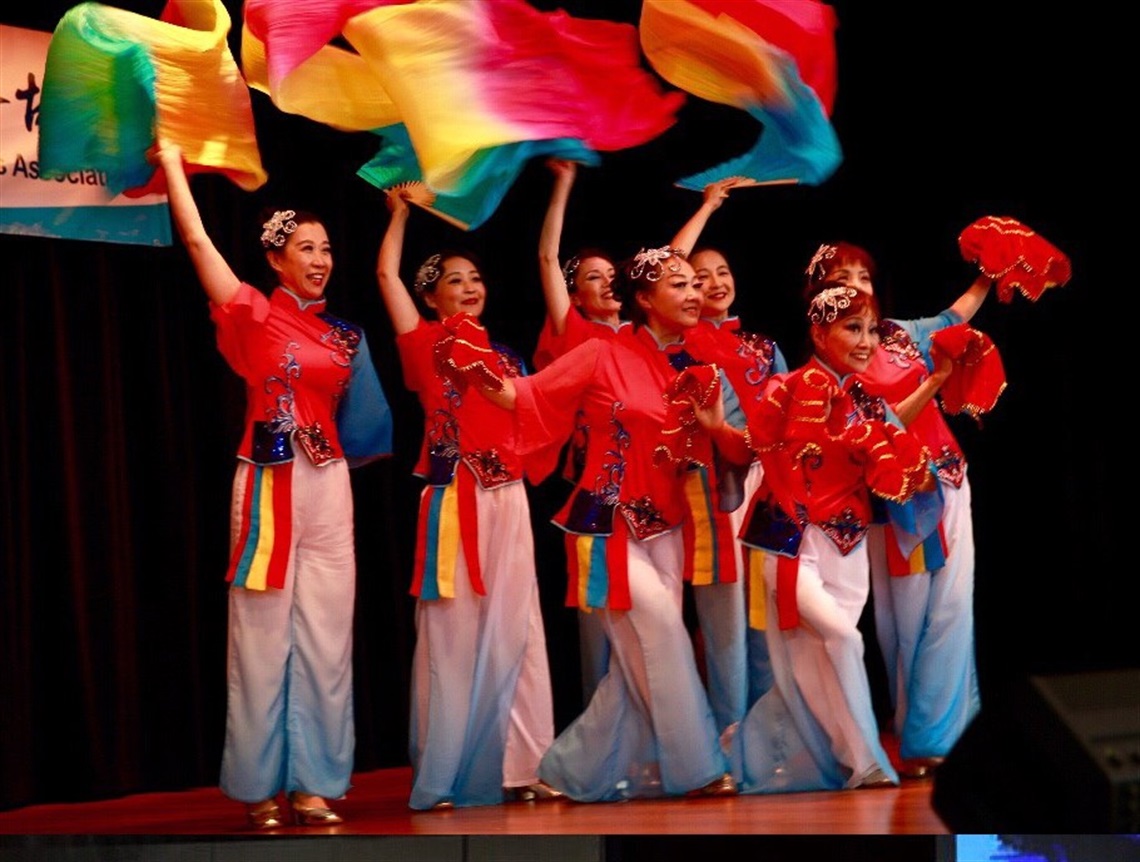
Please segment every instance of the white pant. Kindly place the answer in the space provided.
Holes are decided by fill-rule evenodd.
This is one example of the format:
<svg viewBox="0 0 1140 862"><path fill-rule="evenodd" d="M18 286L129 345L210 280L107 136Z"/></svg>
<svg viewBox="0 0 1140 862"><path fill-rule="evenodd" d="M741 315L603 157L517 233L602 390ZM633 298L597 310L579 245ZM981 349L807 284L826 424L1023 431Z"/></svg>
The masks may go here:
<svg viewBox="0 0 1140 862"><path fill-rule="evenodd" d="M851 771L850 782L854 784L876 765L889 774L892 770L880 743L863 656L863 640L857 624L869 592L869 568L865 541L844 556L820 528L810 525L805 529L799 555L796 598L801 623L795 628L778 632L770 627L769 636L778 636L785 644L792 677L805 703L830 740L832 752L837 761ZM765 556L765 577L770 590L776 590L776 555Z"/></svg>
<svg viewBox="0 0 1140 862"><path fill-rule="evenodd" d="M542 779L577 801L614 801L637 796L676 795L702 787L727 772L728 762L719 744L719 735L697 667L690 638L682 616L683 543L679 530L642 542L628 540L628 576L632 608L626 611L598 610L605 621L612 648L609 669L583 713L553 743L539 768Z"/></svg>
<svg viewBox="0 0 1140 862"><path fill-rule="evenodd" d="M352 647L355 582L353 503L347 463L338 460L317 468L303 455L295 458L292 470L292 547L283 589L251 590L232 586L229 596L229 616L226 732L220 783L222 791L237 801L256 802L293 789L330 798L342 797L349 787L354 751ZM231 514L231 544L236 542L241 525L246 469L239 469L234 480Z"/></svg>
<svg viewBox="0 0 1140 862"><path fill-rule="evenodd" d="M523 484L518 482L489 490L476 486L479 556L486 596L473 592L463 549L456 556L455 597L418 601L416 609L417 640L413 660L410 754L415 775L409 806L421 810L447 799L458 806L501 803L503 788L535 784L539 760L554 737L552 690L535 568L529 506Z"/></svg>

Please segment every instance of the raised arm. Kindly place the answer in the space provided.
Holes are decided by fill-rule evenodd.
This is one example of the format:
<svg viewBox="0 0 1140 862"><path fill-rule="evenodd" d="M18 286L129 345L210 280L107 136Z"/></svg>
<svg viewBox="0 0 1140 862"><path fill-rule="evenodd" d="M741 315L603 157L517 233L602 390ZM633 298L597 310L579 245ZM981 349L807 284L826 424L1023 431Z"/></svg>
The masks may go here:
<svg viewBox="0 0 1140 862"><path fill-rule="evenodd" d="M414 330L422 318L410 293L400 277L399 272L407 222L410 214L410 208L405 198L398 191L389 191L386 200L390 215L390 220L379 249L376 272L382 299L390 317L395 333L399 335Z"/></svg>
<svg viewBox="0 0 1140 862"><path fill-rule="evenodd" d="M992 286L992 280L987 276L983 274L978 276L970 286L951 306L951 311L956 312L965 323L970 320L982 305Z"/></svg>
<svg viewBox="0 0 1140 862"><path fill-rule="evenodd" d="M209 299L216 304L224 304L234 297L239 288L240 280L218 251L206 232L198 209L191 192L183 163L181 148L170 144L160 144L155 159L165 173L167 183L169 204L175 227Z"/></svg>
<svg viewBox="0 0 1140 862"><path fill-rule="evenodd" d="M570 192L576 176L577 164L570 160L551 158L546 163L554 175L554 183L540 234L538 254L540 275L547 311L554 334L560 335L564 332L566 317L571 307L569 289L564 280L559 258L560 250L560 239L563 228L564 216Z"/></svg>
<svg viewBox="0 0 1140 862"><path fill-rule="evenodd" d="M686 257L691 253L713 212L727 199L729 190L740 182L737 177L720 180L705 186L703 201L690 219L678 230L671 243L672 247L681 250Z"/></svg>

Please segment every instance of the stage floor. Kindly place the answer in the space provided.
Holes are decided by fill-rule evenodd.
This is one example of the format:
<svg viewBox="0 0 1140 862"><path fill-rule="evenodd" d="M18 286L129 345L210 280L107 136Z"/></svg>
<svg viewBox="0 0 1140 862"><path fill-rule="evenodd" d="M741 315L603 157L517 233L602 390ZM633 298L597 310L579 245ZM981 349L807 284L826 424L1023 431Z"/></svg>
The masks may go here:
<svg viewBox="0 0 1140 862"><path fill-rule="evenodd" d="M344 835L430 836L461 835L807 835L935 835L949 832L931 805L932 780L906 780L896 788L697 799L634 800L620 803L577 803L563 800L417 812L406 807L412 779L410 766L355 774L351 792L334 806L346 821L340 826L321 828L288 827L256 834L245 825L243 808L212 787L165 793L149 793L92 802L38 805L0 812L0 835Z"/></svg>

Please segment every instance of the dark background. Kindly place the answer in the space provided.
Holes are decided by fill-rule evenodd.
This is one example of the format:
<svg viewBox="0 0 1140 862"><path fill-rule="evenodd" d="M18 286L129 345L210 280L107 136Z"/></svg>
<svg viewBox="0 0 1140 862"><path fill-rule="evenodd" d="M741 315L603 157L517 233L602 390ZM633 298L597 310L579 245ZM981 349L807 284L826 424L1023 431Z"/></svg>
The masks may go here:
<svg viewBox="0 0 1140 862"><path fill-rule="evenodd" d="M904 317L937 313L957 297L975 273L958 255L957 235L971 221L987 213L1020 218L1072 257L1073 279L1034 302L989 299L972 323L994 339L1004 360L1010 388L980 426L964 416L951 419L970 462L977 549L977 649L983 699L1028 674L1072 672L1139 665L1134 552L1130 542L1132 369L1118 364L1136 332L1124 214L1133 171L1123 157L1118 117L1127 110L1109 47L1113 28L1076 4L965 3L912 6L838 1L839 91L832 119L845 154L842 166L823 186L741 189L714 215L702 239L722 247L733 264L744 325L776 336L791 361L801 359L800 274L818 243L843 238L875 254L890 315ZM0 480L4 488L0 548L0 808L215 783L224 725L225 571L229 488L242 417L243 386L217 353L204 297L181 247L159 249L0 235L5 314L0 315ZM331 309L363 325L397 422L395 456L354 471L358 548L356 643L357 769L406 764L407 681L413 638L409 584L418 482L410 474L422 431L418 403L406 391L374 277L375 255L387 218L382 194L354 174L378 149L372 135L343 133L277 111L263 94L252 93L258 136L269 183L250 194L215 176L195 177L193 187L212 237L239 274L254 282L265 274L256 216L263 205L313 209L328 223L337 263L329 294ZM562 249L597 243L621 256L668 241L701 200L673 182L750 147L760 129L746 114L690 97L674 128L643 147L603 155L602 167L581 170L570 203ZM425 256L443 245L468 245L482 257L491 294L484 320L495 337L530 355L543 314L535 247L551 180L542 163L530 164L488 223L465 235L425 212L413 212L404 259L406 279ZM564 608L561 541L547 521L567 490L556 478L532 490L536 540L559 727L579 710L575 612ZM532 4L581 16L636 22L640 4L626 0ZM5 10L4 23L50 31L71 3L47 2ZM240 6L231 1L233 54L239 58ZM119 5L157 17L160 2Z"/></svg>

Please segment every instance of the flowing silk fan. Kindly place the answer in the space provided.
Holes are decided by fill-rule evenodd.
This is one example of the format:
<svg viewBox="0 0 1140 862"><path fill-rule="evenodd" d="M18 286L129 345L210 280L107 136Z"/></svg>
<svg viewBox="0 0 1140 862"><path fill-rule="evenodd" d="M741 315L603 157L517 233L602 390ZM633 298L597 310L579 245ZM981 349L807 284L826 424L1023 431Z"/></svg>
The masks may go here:
<svg viewBox="0 0 1140 862"><path fill-rule="evenodd" d="M959 245L962 256L968 262L977 264L983 274L994 280L998 298L1005 303L1011 302L1015 290L1034 302L1049 288L1066 284L1071 277L1072 272L1070 259L1055 246L1018 220L1008 217L984 216L965 228L959 236Z"/></svg>
<svg viewBox="0 0 1140 862"><path fill-rule="evenodd" d="M363 57L352 51L326 44L329 22L320 27L308 26L309 18L298 15L304 8L297 0L287 3L246 0L241 45L242 68L250 88L265 93L279 110L304 117L343 131L370 131L399 122L400 112L384 89L382 81ZM339 32L339 24L334 24L333 36Z"/></svg>
<svg viewBox="0 0 1140 862"><path fill-rule="evenodd" d="M352 116L363 106L392 105L377 78L370 74L361 56L329 44L339 35L350 18L382 5L407 2L403 0L331 0L244 0L242 8L243 26L241 50L243 68L251 85L264 90L279 108L291 113L305 113L284 106L281 102L297 96L305 100L304 108ZM318 105L321 91L331 97L340 96L342 87L353 97L351 102L325 106ZM262 69L254 76L249 69L250 50L259 56ZM349 122L339 127L364 129L389 124L384 121L358 127ZM295 82L287 81L291 76L298 76ZM369 96L368 90L378 90Z"/></svg>
<svg viewBox="0 0 1140 862"><path fill-rule="evenodd" d="M750 177L738 175L732 175L721 179L732 180L732 188L740 188L795 184L797 181L791 178L785 179L760 180ZM688 184L682 187L691 188L698 188L696 185ZM703 189L705 184L698 187ZM701 176L694 174L694 178Z"/></svg>
<svg viewBox="0 0 1140 862"><path fill-rule="evenodd" d="M385 190L395 192L409 202L441 218L462 230L467 230L469 225L454 217L434 207L438 196L420 180L410 180L395 184Z"/></svg>
<svg viewBox="0 0 1140 862"><path fill-rule="evenodd" d="M837 21L834 7L818 0L770 0L690 0L692 4L712 16L728 16L772 45L793 57L800 78L817 96L826 114L831 116L838 87L835 36Z"/></svg>
<svg viewBox="0 0 1140 862"><path fill-rule="evenodd" d="M189 171L219 171L244 190L255 190L267 180L257 145L249 91L227 46L231 20L221 0L170 0L159 20L96 3L83 3L70 9L58 22L48 47L39 115L39 160L44 174L94 168L105 173L110 192L144 193L165 190L164 177L146 157L158 139L180 146Z"/></svg>
<svg viewBox="0 0 1140 862"><path fill-rule="evenodd" d="M357 172L367 181L385 190L405 182L422 182L435 196L432 211L472 230L491 215L529 158L555 156L597 164L596 152L639 146L673 125L685 95L666 91L641 64L636 27L609 21L577 19L560 12L542 13L523 0L433 0L413 3L370 0L297 0L290 3L250 0L244 6L243 59L249 59L251 85L266 91L277 106L340 129L369 130L384 139L378 154ZM335 30L354 51L345 51L326 44Z"/></svg>
<svg viewBox="0 0 1140 862"><path fill-rule="evenodd" d="M828 116L835 89L834 17L827 6L804 1L802 10L819 14L797 18L783 13L792 6L764 0L737 0L731 3L714 0L644 0L639 29L643 53L658 74L672 85L703 99L744 110L763 127L758 141L751 151L676 182L678 186L700 190L711 182L740 174L762 182L822 183L835 172L842 160L842 152ZM800 73L801 65L812 69L814 87L805 83Z"/></svg>
<svg viewBox="0 0 1140 862"><path fill-rule="evenodd" d="M277 108L346 131L371 131L400 122L401 113L384 88L384 82L375 66L357 52L330 44L350 18L385 4L385 0L302 0L246 0L243 6L243 25L241 47L242 67L251 88L266 93Z"/></svg>
<svg viewBox="0 0 1140 862"><path fill-rule="evenodd" d="M434 190L425 180L406 127L401 123L376 131L384 142L377 154L356 172L361 178L383 190L405 187L413 194L409 201L464 230L475 229L491 216L527 161L537 156L559 157L591 165L599 164L600 156L574 139L526 141L489 149L473 156L467 168L462 190L455 192Z"/></svg>

